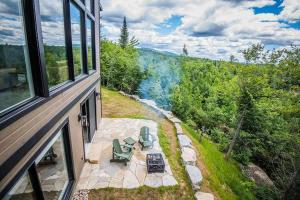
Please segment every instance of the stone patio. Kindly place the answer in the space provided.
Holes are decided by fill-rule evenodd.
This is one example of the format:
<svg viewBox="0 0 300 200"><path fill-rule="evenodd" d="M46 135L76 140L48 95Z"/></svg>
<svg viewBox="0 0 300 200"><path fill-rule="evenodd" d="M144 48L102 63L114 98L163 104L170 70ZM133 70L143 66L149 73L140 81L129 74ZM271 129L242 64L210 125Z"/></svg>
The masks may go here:
<svg viewBox="0 0 300 200"><path fill-rule="evenodd" d="M158 126L156 122L150 120L136 119L117 119L103 118L94 137L87 156L91 161L91 163L86 162L82 171L80 179L77 186L77 190L90 189L95 189L108 187L121 188L136 188L144 185L152 187L167 186L177 185L177 182L173 175L168 162L159 144L157 135L158 131ZM120 140L121 144L124 144L123 139L130 137L138 141L139 132L143 126L149 127L150 133L154 136L156 140L153 148L147 148L142 151L140 146L137 141L135 147L134 154L130 162L126 166L122 163L109 162L112 157L112 140L116 138ZM146 168L146 153L162 153L166 165L164 173L156 173L148 174Z"/></svg>

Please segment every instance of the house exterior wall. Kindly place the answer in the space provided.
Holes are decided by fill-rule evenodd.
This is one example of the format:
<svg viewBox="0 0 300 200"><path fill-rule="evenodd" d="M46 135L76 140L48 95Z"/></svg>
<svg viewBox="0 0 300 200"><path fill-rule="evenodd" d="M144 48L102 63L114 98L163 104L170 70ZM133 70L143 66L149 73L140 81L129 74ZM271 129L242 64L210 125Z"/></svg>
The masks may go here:
<svg viewBox="0 0 300 200"><path fill-rule="evenodd" d="M69 135L73 164L74 181L73 190L80 175L84 162L84 152L81 122L78 119L78 114L80 114L80 103L85 99L93 92L100 93L100 66L99 21L100 17L99 2L96 0L94 1L95 17L95 50L96 72L54 97L48 97L50 100L36 108L0 131L0 165L1 165L17 152L21 148L25 145L27 141L34 137L37 133L42 131L44 136L28 151L24 157L20 158L0 182L0 192L4 189L24 166L27 161L34 156L38 150L44 145L49 137L54 134L58 127L68 118L69 124ZM65 114L47 131L43 132L43 128L60 113L63 109L67 110ZM96 98L96 119L99 121L101 117L101 105L100 94Z"/></svg>

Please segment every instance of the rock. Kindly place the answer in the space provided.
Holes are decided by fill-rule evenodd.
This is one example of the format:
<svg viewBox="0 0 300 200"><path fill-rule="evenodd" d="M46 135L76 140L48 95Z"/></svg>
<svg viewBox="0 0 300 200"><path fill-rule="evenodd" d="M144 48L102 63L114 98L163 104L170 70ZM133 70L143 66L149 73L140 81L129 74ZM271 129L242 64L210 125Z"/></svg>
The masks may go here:
<svg viewBox="0 0 300 200"><path fill-rule="evenodd" d="M164 175L162 179L163 185L164 186L172 186L177 185L177 183L176 179L172 176L167 174L168 175Z"/></svg>
<svg viewBox="0 0 300 200"><path fill-rule="evenodd" d="M168 119L170 119L174 117L171 111L167 111L163 110L161 111L164 116Z"/></svg>
<svg viewBox="0 0 300 200"><path fill-rule="evenodd" d="M200 189L200 185L203 179L200 169L198 167L190 165L186 165L186 170L188 174L188 176L192 184L192 186L194 190L198 190Z"/></svg>
<svg viewBox="0 0 300 200"><path fill-rule="evenodd" d="M180 135L176 136L178 137L180 147L182 148L184 147L188 147L192 148L192 144L190 139L185 135Z"/></svg>
<svg viewBox="0 0 300 200"><path fill-rule="evenodd" d="M252 163L251 163L247 166L243 166L242 169L249 178L257 183L257 184L267 186L272 186L275 184L272 181L264 171L258 166Z"/></svg>
<svg viewBox="0 0 300 200"><path fill-rule="evenodd" d="M183 133L183 131L181 125L179 123L175 123L176 131L177 135L182 135Z"/></svg>
<svg viewBox="0 0 300 200"><path fill-rule="evenodd" d="M121 91L119 91L120 94L126 96L125 92Z"/></svg>
<svg viewBox="0 0 300 200"><path fill-rule="evenodd" d="M139 96L136 95L132 95L129 97L135 100L139 101Z"/></svg>
<svg viewBox="0 0 300 200"><path fill-rule="evenodd" d="M177 119L179 118L173 117L172 118L168 118L171 122L176 123L181 123L181 120Z"/></svg>
<svg viewBox="0 0 300 200"><path fill-rule="evenodd" d="M181 159L182 158L184 164L188 165L192 165L195 166L196 164L196 155L195 151L192 148L184 147L182 149Z"/></svg>
<svg viewBox="0 0 300 200"><path fill-rule="evenodd" d="M209 193L199 192L201 191L195 193L195 199L200 200L214 200L214 198L213 194Z"/></svg>

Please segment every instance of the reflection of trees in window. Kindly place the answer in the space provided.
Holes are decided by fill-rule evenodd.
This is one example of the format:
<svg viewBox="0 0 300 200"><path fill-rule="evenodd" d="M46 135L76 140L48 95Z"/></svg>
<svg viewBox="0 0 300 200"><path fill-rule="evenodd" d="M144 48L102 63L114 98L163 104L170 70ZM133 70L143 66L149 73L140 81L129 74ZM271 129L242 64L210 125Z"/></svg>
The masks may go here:
<svg viewBox="0 0 300 200"><path fill-rule="evenodd" d="M65 39L64 28L63 5L63 0L54 0L50 1L46 0L41 0L40 3L41 20L43 39L44 46L46 67L48 78L48 82L50 87L52 87L62 83L69 79L68 74L68 68L66 58Z"/></svg>
<svg viewBox="0 0 300 200"><path fill-rule="evenodd" d="M88 18L87 17L86 24L87 40L88 56L88 70L92 70L93 68L93 62L92 45L92 21Z"/></svg>
<svg viewBox="0 0 300 200"><path fill-rule="evenodd" d="M68 80L68 69L65 52L65 47L59 46L49 46L45 45L44 47L45 51L45 56L46 64L47 68L48 80L50 86L54 86Z"/></svg>
<svg viewBox="0 0 300 200"><path fill-rule="evenodd" d="M80 24L81 24L80 16L80 12L78 8L74 5L71 2L70 5L71 20L72 40L72 46L73 58L74 72L75 76L77 76L83 73L83 69L81 51L81 28Z"/></svg>
<svg viewBox="0 0 300 200"><path fill-rule="evenodd" d="M14 8L12 9L2 9L0 13L0 83L0 112L1 112L34 96L34 90L31 75L31 68L29 59L28 54L27 44L25 39L26 35L24 29L23 18L23 14L21 11L19 1L1 1L1 7L8 8Z"/></svg>

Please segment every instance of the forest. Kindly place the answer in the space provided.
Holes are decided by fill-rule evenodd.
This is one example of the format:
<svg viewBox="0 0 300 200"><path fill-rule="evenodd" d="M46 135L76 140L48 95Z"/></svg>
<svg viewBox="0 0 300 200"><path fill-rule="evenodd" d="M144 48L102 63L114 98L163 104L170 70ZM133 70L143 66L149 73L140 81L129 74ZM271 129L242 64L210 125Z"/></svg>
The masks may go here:
<svg viewBox="0 0 300 200"><path fill-rule="evenodd" d="M262 168L272 180L272 186L258 186L253 189L258 199L299 199L300 165L300 100L299 96L300 88L300 49L292 44L290 48L269 51L265 50L263 44L255 44L242 51L246 63L237 62L234 58L230 61L214 60L189 57L185 55L178 55L147 49L138 49L131 45L127 47L122 47L117 43L104 39L101 44L101 69L102 85L112 89L121 90L131 94L137 94L143 98L152 99L161 107L172 111L189 126L200 133L207 135L212 141L216 143L225 156L235 160L243 166L253 163Z"/></svg>

